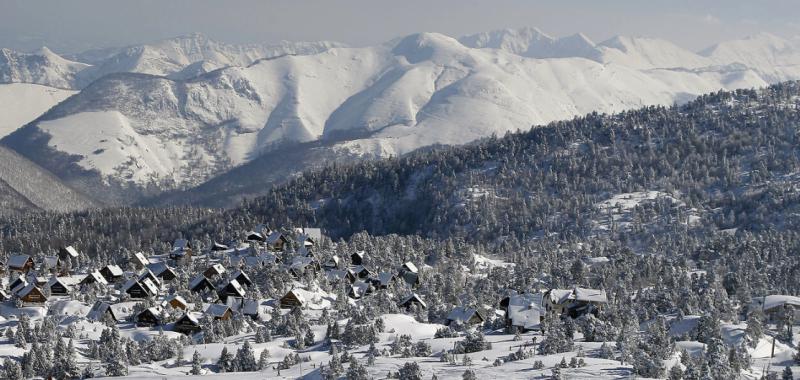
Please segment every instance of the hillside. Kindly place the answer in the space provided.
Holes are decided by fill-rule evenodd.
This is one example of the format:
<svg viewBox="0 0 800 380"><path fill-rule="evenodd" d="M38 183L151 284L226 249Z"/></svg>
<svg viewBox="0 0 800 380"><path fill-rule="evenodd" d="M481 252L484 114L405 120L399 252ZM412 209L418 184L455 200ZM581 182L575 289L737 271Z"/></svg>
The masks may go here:
<svg viewBox="0 0 800 380"><path fill-rule="evenodd" d="M65 90L41 85L22 83L14 83L10 84L0 84L0 137L4 137L31 121L32 121L49 109L75 93L75 91Z"/></svg>
<svg viewBox="0 0 800 380"><path fill-rule="evenodd" d="M661 40L618 38L596 45L569 37L562 43L531 31L517 35L522 42L491 44L474 37L472 48L450 37L433 33L415 34L377 46L358 48L331 47L315 54L260 59L249 65L226 67L185 81L150 75L125 73L106 75L2 143L57 174L68 183L91 192L101 188L111 203L133 203L144 195L203 186L192 192L207 196L226 190L204 182L219 177L218 183L236 181L241 177L225 173L276 149L304 149L317 141L324 147L308 154L328 160L398 156L436 144L454 145L592 112L611 113L648 105L683 103L698 95L720 89L750 88L768 84L758 71L744 65L704 66L711 61ZM306 160L295 161L294 167L286 167L286 162L260 161L261 166L282 166L281 179L317 164ZM598 60L586 59L570 47L577 43L603 53ZM200 46L169 43L180 51L205 51ZM529 55L560 58L529 58L521 53L549 49L550 53ZM175 62L186 62L184 55L178 55Z"/></svg>

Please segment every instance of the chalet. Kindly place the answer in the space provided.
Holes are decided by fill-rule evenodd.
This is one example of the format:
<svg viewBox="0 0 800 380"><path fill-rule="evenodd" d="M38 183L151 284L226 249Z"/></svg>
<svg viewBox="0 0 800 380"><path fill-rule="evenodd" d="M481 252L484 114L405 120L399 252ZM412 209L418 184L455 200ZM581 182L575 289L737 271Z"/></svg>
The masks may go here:
<svg viewBox="0 0 800 380"><path fill-rule="evenodd" d="M271 234L271 230L263 224L256 226L253 230L246 232L246 238L248 241L259 242L264 242L268 239L266 238Z"/></svg>
<svg viewBox="0 0 800 380"><path fill-rule="evenodd" d="M163 281L169 282L177 278L177 273L170 267L165 263L156 263L149 266L150 271L158 278Z"/></svg>
<svg viewBox="0 0 800 380"><path fill-rule="evenodd" d="M322 266L323 268L328 269L335 269L339 268L339 267L341 260L338 256L334 255L326 261L325 262Z"/></svg>
<svg viewBox="0 0 800 380"><path fill-rule="evenodd" d="M419 286L419 272L417 268L414 264L410 262L405 262L401 267L398 274L400 278L402 278L405 282L413 287Z"/></svg>
<svg viewBox="0 0 800 380"><path fill-rule="evenodd" d="M185 314L175 322L174 327L174 331L185 334L190 335L194 334L202 330L200 322L200 317L199 313L190 312Z"/></svg>
<svg viewBox="0 0 800 380"><path fill-rule="evenodd" d="M150 270L149 269L145 269L139 276L139 280L141 281L145 279L149 279L156 287L161 287L162 284L160 279Z"/></svg>
<svg viewBox="0 0 800 380"><path fill-rule="evenodd" d="M205 314L211 317L215 320L228 320L232 318L233 314L232 309L228 305L222 304L212 304L206 309Z"/></svg>
<svg viewBox="0 0 800 380"><path fill-rule="evenodd" d="M505 310L505 317L507 326L517 328L523 331L538 330L541 322L546 314L546 310L543 304L543 293L524 293L522 294L513 294L500 301L500 309Z"/></svg>
<svg viewBox="0 0 800 380"><path fill-rule="evenodd" d="M351 255L351 265L358 266L360 266L364 264L366 257L366 252L364 251L358 251L352 254Z"/></svg>
<svg viewBox="0 0 800 380"><path fill-rule="evenodd" d="M242 298L245 296L245 292L240 283L235 279L231 279L223 285L219 287L218 294L219 298L224 301L231 297Z"/></svg>
<svg viewBox="0 0 800 380"><path fill-rule="evenodd" d="M287 294L280 298L279 302L281 308L290 308L299 307L301 308L305 306L306 300L302 293L298 291L294 290L290 290Z"/></svg>
<svg viewBox="0 0 800 380"><path fill-rule="evenodd" d="M322 236L321 229L317 228L298 228L294 230L297 234L297 238L296 240L299 246L306 247L312 247L316 244L320 242Z"/></svg>
<svg viewBox="0 0 800 380"><path fill-rule="evenodd" d="M108 283L102 274L98 271L92 271L82 280L81 280L80 284L87 284L96 283L102 285L107 285Z"/></svg>
<svg viewBox="0 0 800 380"><path fill-rule="evenodd" d="M43 303L47 301L47 298L44 294L41 289L34 284L29 284L17 292L17 296L22 302L27 303Z"/></svg>
<svg viewBox="0 0 800 380"><path fill-rule="evenodd" d="M28 255L14 255L9 258L7 263L9 271L14 271L19 272L26 273L35 268L34 260Z"/></svg>
<svg viewBox="0 0 800 380"><path fill-rule="evenodd" d="M373 292L374 290L370 283L360 280L353 283L350 287L348 293L348 297L355 299L359 299Z"/></svg>
<svg viewBox="0 0 800 380"><path fill-rule="evenodd" d="M243 300L241 310L242 315L251 317L253 319L259 319L261 314L261 309L259 300L250 299L248 300Z"/></svg>
<svg viewBox="0 0 800 380"><path fill-rule="evenodd" d="M12 294L15 294L20 290L28 285L28 280L24 277L20 276L10 283L9 288L10 289Z"/></svg>
<svg viewBox="0 0 800 380"><path fill-rule="evenodd" d="M375 289L386 289L396 280L396 276L391 272L381 272L376 276L372 276L369 280L372 284Z"/></svg>
<svg viewBox="0 0 800 380"><path fill-rule="evenodd" d="M119 320L111 307L111 305L103 301L96 301L86 316L90 321L103 322L118 322Z"/></svg>
<svg viewBox="0 0 800 380"><path fill-rule="evenodd" d="M358 266L351 267L349 270L356 278L361 279L366 279L371 277L374 276L374 273L362 265L356 265Z"/></svg>
<svg viewBox="0 0 800 380"><path fill-rule="evenodd" d="M221 276L227 272L225 268L222 264L216 263L218 264L214 264L209 267L203 272L204 276L210 279L217 278L215 277Z"/></svg>
<svg viewBox="0 0 800 380"><path fill-rule="evenodd" d="M162 309L157 306L155 307L151 307L144 310L137 314L135 318L136 324L138 326L150 327L151 326L161 325L163 321L162 313Z"/></svg>
<svg viewBox="0 0 800 380"><path fill-rule="evenodd" d="M151 264L150 260L147 258L143 252L136 252L131 259L131 261L136 269L139 270L148 266Z"/></svg>
<svg viewBox="0 0 800 380"><path fill-rule="evenodd" d="M546 292L544 296L544 305L546 310L554 312L558 314L566 314L573 318L576 318L591 313L596 315L598 311L607 301L607 297L604 290L581 288L577 287L571 290L557 289L552 289Z"/></svg>
<svg viewBox="0 0 800 380"><path fill-rule="evenodd" d="M427 307L425 303L417 294L413 293L402 300L398 305L399 307L404 308L408 310L416 306L417 307L424 309Z"/></svg>
<svg viewBox="0 0 800 380"><path fill-rule="evenodd" d="M52 277L46 284L49 290L51 295L67 295L69 292L69 288L63 281L56 277Z"/></svg>
<svg viewBox="0 0 800 380"><path fill-rule="evenodd" d="M328 280L331 284L343 283L345 281L352 284L355 280L349 272L345 270L330 269L325 271L325 275Z"/></svg>
<svg viewBox="0 0 800 380"><path fill-rule="evenodd" d="M243 271L241 270L237 270L232 273L231 278L232 278L238 281L241 285L249 287L253 285L253 283L249 276Z"/></svg>
<svg viewBox="0 0 800 380"><path fill-rule="evenodd" d="M123 275L124 273L120 267L116 265L111 264L104 267L100 270L100 274L105 278L108 283L113 283L118 282L123 279Z"/></svg>
<svg viewBox="0 0 800 380"><path fill-rule="evenodd" d="M162 303L162 307L167 307L167 304L174 309L178 309L187 310L188 308L188 304L186 300L181 296L176 294L172 294L164 299Z"/></svg>
<svg viewBox="0 0 800 380"><path fill-rule="evenodd" d="M46 256L42 258L42 267L47 271L53 274L61 272L63 265L61 259L57 256Z"/></svg>
<svg viewBox="0 0 800 380"><path fill-rule="evenodd" d="M150 279L146 278L142 280L131 279L122 287L122 291L127 294L132 298L138 298L136 299L147 298L158 294L158 289L153 283Z"/></svg>
<svg viewBox="0 0 800 380"><path fill-rule="evenodd" d="M175 260L179 260L191 257L193 252L191 243L185 239L176 239L173 244L171 252L170 250L169 258Z"/></svg>
<svg viewBox="0 0 800 380"><path fill-rule="evenodd" d="M63 247L59 249L59 251L58 255L61 259L62 260L67 260L68 258L74 261L75 260L80 256L79 252L72 246L66 246L68 247Z"/></svg>
<svg viewBox="0 0 800 380"><path fill-rule="evenodd" d="M459 325L479 325L485 323L485 318L480 310L474 308L460 307L456 307L446 316L446 325L456 324Z"/></svg>
<svg viewBox="0 0 800 380"><path fill-rule="evenodd" d="M212 244L211 251L214 252L226 251L230 249L228 245L223 244L216 242L215 242Z"/></svg>
<svg viewBox="0 0 800 380"><path fill-rule="evenodd" d="M199 274L190 281L189 286L189 290L196 293L200 293L208 291L214 290L214 286L212 282L202 274Z"/></svg>
<svg viewBox="0 0 800 380"><path fill-rule="evenodd" d="M244 256L239 259L239 267L246 268L252 268L254 269L267 267L273 265L277 262L277 257L270 253L260 253L253 256Z"/></svg>
<svg viewBox="0 0 800 380"><path fill-rule="evenodd" d="M794 313L794 320L800 320L800 297L785 295L770 295L763 297L757 297L753 299L755 306L760 308L764 313L768 321L775 321L782 315L788 312Z"/></svg>
<svg viewBox="0 0 800 380"><path fill-rule="evenodd" d="M286 238L281 232L277 231L273 231L266 239L266 244L274 251L283 251L288 240Z"/></svg>
<svg viewBox="0 0 800 380"><path fill-rule="evenodd" d="M301 278L307 273L316 273L320 269L317 261L310 257L306 257L296 256L293 260L289 267L289 272L297 278Z"/></svg>

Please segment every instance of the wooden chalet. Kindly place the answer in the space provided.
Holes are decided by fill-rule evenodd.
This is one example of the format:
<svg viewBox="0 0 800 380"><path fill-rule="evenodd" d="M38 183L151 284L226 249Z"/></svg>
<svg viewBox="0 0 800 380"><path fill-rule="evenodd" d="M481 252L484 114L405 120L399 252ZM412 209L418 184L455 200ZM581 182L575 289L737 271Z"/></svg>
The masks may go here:
<svg viewBox="0 0 800 380"><path fill-rule="evenodd" d="M29 304L38 304L46 302L47 298L40 288L33 284L29 284L23 288L16 294L19 299L23 302Z"/></svg>
<svg viewBox="0 0 800 380"><path fill-rule="evenodd" d="M130 260L131 262L137 270L140 270L144 268L149 266L151 263L148 257L142 252L136 252Z"/></svg>
<svg viewBox="0 0 800 380"><path fill-rule="evenodd" d="M306 273L310 272L315 274L320 270L319 263L311 257L299 256L295 256L292 262L289 267L289 271L295 278L300 278L304 277Z"/></svg>
<svg viewBox="0 0 800 380"><path fill-rule="evenodd" d="M207 268L203 273L204 276L210 279L211 279L224 275L227 271L223 265L218 263L216 263Z"/></svg>
<svg viewBox="0 0 800 380"><path fill-rule="evenodd" d="M228 320L232 318L233 314L232 309L228 305L222 304L212 304L206 309L205 314L211 317L215 320Z"/></svg>
<svg viewBox="0 0 800 380"><path fill-rule="evenodd" d="M9 288L11 291L11 293L15 294L20 290L28 285L28 282L26 278L22 276L20 276L14 280L9 284Z"/></svg>
<svg viewBox="0 0 800 380"><path fill-rule="evenodd" d="M122 291L127 294L132 298L140 299L149 297L154 296L158 294L158 289L155 284L154 285L150 279L145 278L144 280L131 279L123 286Z"/></svg>
<svg viewBox="0 0 800 380"><path fill-rule="evenodd" d="M417 294L413 293L412 294L403 299L398 305L400 307L409 310L416 306L417 307L424 309L428 306L426 304Z"/></svg>
<svg viewBox="0 0 800 380"><path fill-rule="evenodd" d="M58 256L63 260L67 260L68 258L74 261L75 260L80 256L79 252L72 246L68 246L66 247L62 247L59 249Z"/></svg>
<svg viewBox="0 0 800 380"><path fill-rule="evenodd" d="M242 270L237 270L232 273L231 278L237 280L240 284L244 286L249 287L253 285L253 283L249 276Z"/></svg>
<svg viewBox="0 0 800 380"><path fill-rule="evenodd" d="M246 232L246 240L254 242L265 242L272 231L269 228L262 224L256 226L253 230Z"/></svg>
<svg viewBox="0 0 800 380"><path fill-rule="evenodd" d="M577 287L573 289L552 289L547 291L544 295L543 303L546 309L555 313L567 315L573 318L577 318L583 315L590 314L596 314L607 302L606 292L602 290L583 288Z"/></svg>
<svg viewBox="0 0 800 380"><path fill-rule="evenodd" d="M499 308L505 312L506 323L508 327L512 327L523 331L538 330L547 312L543 304L543 293L527 293L517 294L515 293L503 298L500 302Z"/></svg>
<svg viewBox="0 0 800 380"><path fill-rule="evenodd" d="M69 294L70 289L62 280L56 277L52 277L46 284L49 290L51 295L56 295L61 296Z"/></svg>
<svg viewBox="0 0 800 380"><path fill-rule="evenodd" d="M373 293L374 289L369 282L359 280L353 283L349 288L348 293L348 297L355 299L359 299L367 295Z"/></svg>
<svg viewBox="0 0 800 380"><path fill-rule="evenodd" d="M414 264L410 262L405 262L401 267L398 273L399 277L403 279L409 286L415 287L419 285L419 273L418 269Z"/></svg>
<svg viewBox="0 0 800 380"><path fill-rule="evenodd" d="M202 331L199 313L190 312L185 314L175 322L173 331L189 335Z"/></svg>
<svg viewBox="0 0 800 380"><path fill-rule="evenodd" d="M96 283L102 285L108 285L108 283L103 275L98 271L93 271L85 275L87 276L83 278L80 283L81 285L86 284Z"/></svg>
<svg viewBox="0 0 800 380"><path fill-rule="evenodd" d="M176 239L173 244L171 252L170 250L169 258L173 260L180 260L188 258L192 258L191 257L193 253L191 244L188 240L184 239Z"/></svg>
<svg viewBox="0 0 800 380"><path fill-rule="evenodd" d="M168 305L174 309L178 309L187 310L188 308L188 304L186 300L181 296L176 294L173 294L164 299L161 306L165 307Z"/></svg>
<svg viewBox="0 0 800 380"><path fill-rule="evenodd" d="M61 273L64 268L63 262L61 260L58 256L46 256L42 258L42 268L52 274Z"/></svg>
<svg viewBox="0 0 800 380"><path fill-rule="evenodd" d="M291 308L298 307L303 308L306 304L306 300L304 296L299 292L295 290L291 290L279 299L281 309L282 308Z"/></svg>
<svg viewBox="0 0 800 380"><path fill-rule="evenodd" d="M118 265L110 264L100 269L100 274L105 278L108 283L113 283L121 281L123 278L124 273L122 269Z"/></svg>
<svg viewBox="0 0 800 380"><path fill-rule="evenodd" d="M189 290L196 293L201 293L214 290L214 286L212 282L202 274L199 274L190 281L189 286Z"/></svg>
<svg viewBox="0 0 800 380"><path fill-rule="evenodd" d="M149 267L150 271L158 278L163 281L169 282L177 278L177 273L170 267L165 263L156 263Z"/></svg>
<svg viewBox="0 0 800 380"><path fill-rule="evenodd" d="M106 302L102 301L96 301L86 316L90 321L105 322L118 322L119 320L115 314L110 304Z"/></svg>
<svg viewBox="0 0 800 380"><path fill-rule="evenodd" d="M14 271L24 273L28 273L30 270L35 268L35 264L32 258L28 255L12 255L8 260L7 264L9 271Z"/></svg>
<svg viewBox="0 0 800 380"><path fill-rule="evenodd" d="M230 297L240 298L244 298L245 294L245 291L239 282L235 279L231 279L218 288L218 297L224 302Z"/></svg>
<svg viewBox="0 0 800 380"><path fill-rule="evenodd" d="M161 287L162 283L160 279L151 271L149 269L145 269L138 277L140 281L145 279L149 279L156 287Z"/></svg>
<svg viewBox="0 0 800 380"><path fill-rule="evenodd" d="M396 279L395 273L390 272L382 272L377 275L370 277L369 280L375 289L387 289Z"/></svg>
<svg viewBox="0 0 800 380"><path fill-rule="evenodd" d="M135 318L136 325L142 327L150 327L154 326L161 325L163 321L162 312L162 308L155 306L157 307L151 307L144 310L137 314Z"/></svg>
<svg viewBox="0 0 800 380"><path fill-rule="evenodd" d="M446 316L446 325L456 324L465 325L479 325L485 323L485 318L483 314L480 310L474 308L460 307L456 307Z"/></svg>
<svg viewBox="0 0 800 380"><path fill-rule="evenodd" d="M332 269L338 269L340 264L341 260L337 255L335 255L331 257L321 266L327 270Z"/></svg>
<svg viewBox="0 0 800 380"><path fill-rule="evenodd" d="M275 251L283 251L288 241L284 235L279 231L274 231L266 238L266 243L271 250Z"/></svg>

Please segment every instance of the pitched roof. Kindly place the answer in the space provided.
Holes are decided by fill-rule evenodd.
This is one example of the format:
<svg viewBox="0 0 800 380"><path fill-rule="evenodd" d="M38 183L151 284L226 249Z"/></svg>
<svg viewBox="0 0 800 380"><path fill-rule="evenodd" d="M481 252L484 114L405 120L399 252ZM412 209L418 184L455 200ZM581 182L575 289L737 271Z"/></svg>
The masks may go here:
<svg viewBox="0 0 800 380"><path fill-rule="evenodd" d="M605 291L603 290L584 288L576 287L574 290L574 296L575 300L580 301L590 302L607 303L607 296Z"/></svg>
<svg viewBox="0 0 800 380"><path fill-rule="evenodd" d="M543 297L543 293L526 293L522 294L517 294L509 296L509 303L507 311L507 317L513 326L522 327L528 329L532 329L537 328L540 324L540 317L545 315L546 311L542 304Z"/></svg>
<svg viewBox="0 0 800 380"><path fill-rule="evenodd" d="M173 244L173 251L180 250L185 250L189 247L189 243L188 240L184 239L176 239Z"/></svg>
<svg viewBox="0 0 800 380"><path fill-rule="evenodd" d="M226 271L225 267L221 264L219 263L217 263L212 265L206 270L212 270L218 274L222 274L227 272Z"/></svg>
<svg viewBox="0 0 800 380"><path fill-rule="evenodd" d="M24 297L30 294L32 291L37 290L41 292L41 290L34 284L29 284L17 292L18 297Z"/></svg>
<svg viewBox="0 0 800 380"><path fill-rule="evenodd" d="M60 253L65 254L74 258L77 258L79 255L78 251L72 246L68 246L60 249Z"/></svg>
<svg viewBox="0 0 800 380"><path fill-rule="evenodd" d="M67 285L62 281L58 278L54 276L49 279L46 285L48 287L50 287L58 283L59 284L64 287L67 288Z"/></svg>
<svg viewBox="0 0 800 380"><path fill-rule="evenodd" d="M414 273L418 273L418 269L414 264L410 262L407 262L403 264L403 267L407 270Z"/></svg>
<svg viewBox="0 0 800 380"><path fill-rule="evenodd" d="M234 291L241 296L245 296L245 291L239 282L235 279L230 279L225 286L225 287L229 287L233 288Z"/></svg>
<svg viewBox="0 0 800 380"><path fill-rule="evenodd" d="M800 307L800 297L785 295L770 295L763 298L763 310L768 311L772 309L786 305L791 305L796 307Z"/></svg>
<svg viewBox="0 0 800 380"><path fill-rule="evenodd" d="M367 294L370 284L360 280L355 282L351 285L351 292L357 299Z"/></svg>
<svg viewBox="0 0 800 380"><path fill-rule="evenodd" d="M223 317L227 311L231 310L229 306L228 305L220 304L212 304L206 309L205 313L212 316L217 317Z"/></svg>
<svg viewBox="0 0 800 380"><path fill-rule="evenodd" d="M113 316L113 311L108 303L101 301L96 301L86 316L87 319L95 321L98 321L102 319L106 312L111 311Z"/></svg>
<svg viewBox="0 0 800 380"><path fill-rule="evenodd" d="M189 284L189 288L192 289L196 288L199 285L204 281L213 286L207 278L202 274L199 274L192 278L192 279Z"/></svg>
<svg viewBox="0 0 800 380"><path fill-rule="evenodd" d="M413 293L412 294L403 299L403 301L399 303L402 305L412 301L413 300L417 301L419 303L424 307L422 308L426 308L426 304L417 294Z"/></svg>
<svg viewBox="0 0 800 380"><path fill-rule="evenodd" d="M479 313L477 309L473 308L469 308L461 306L453 309L448 314L446 319L451 321L458 322L462 323L467 322L476 314L483 320L483 316Z"/></svg>
<svg viewBox="0 0 800 380"><path fill-rule="evenodd" d="M174 272L171 267L169 267L166 263L162 262L157 262L159 263L151 263L148 267L149 270L157 277L169 270Z"/></svg>
<svg viewBox="0 0 800 380"><path fill-rule="evenodd" d="M179 302L184 305L188 305L188 304L185 299L181 296L173 293L166 297L162 303L162 305L166 306L168 304L172 301L175 300Z"/></svg>
<svg viewBox="0 0 800 380"><path fill-rule="evenodd" d="M20 254L22 255L14 255L9 258L7 263L9 267L16 268L21 268L25 266L27 262L32 258L28 255Z"/></svg>
<svg viewBox="0 0 800 380"><path fill-rule="evenodd" d="M381 272L376 276L375 280L376 280L383 286L388 286L395 277L394 273L390 272Z"/></svg>
<svg viewBox="0 0 800 380"><path fill-rule="evenodd" d="M266 241L271 244L275 243L281 239L281 237L285 239L280 231L274 231L267 237Z"/></svg>
<svg viewBox="0 0 800 380"><path fill-rule="evenodd" d="M123 271L118 265L112 264L110 264L105 267L105 269L109 270L112 275L116 277L121 276L125 273Z"/></svg>
<svg viewBox="0 0 800 380"><path fill-rule="evenodd" d="M150 264L150 260L145 256L143 252L137 252L134 254L134 258L137 259L140 264L146 266Z"/></svg>
<svg viewBox="0 0 800 380"><path fill-rule="evenodd" d="M43 259L43 263L49 268L53 268L57 267L61 259L57 256L45 256Z"/></svg>
<svg viewBox="0 0 800 380"><path fill-rule="evenodd" d="M105 285L109 284L108 283L101 273L96 270L87 274L87 277L91 277L93 278L95 282Z"/></svg>
<svg viewBox="0 0 800 380"><path fill-rule="evenodd" d="M145 278L141 280L140 281L140 282L145 289L150 295L154 295L158 294L159 289L153 281L149 278Z"/></svg>

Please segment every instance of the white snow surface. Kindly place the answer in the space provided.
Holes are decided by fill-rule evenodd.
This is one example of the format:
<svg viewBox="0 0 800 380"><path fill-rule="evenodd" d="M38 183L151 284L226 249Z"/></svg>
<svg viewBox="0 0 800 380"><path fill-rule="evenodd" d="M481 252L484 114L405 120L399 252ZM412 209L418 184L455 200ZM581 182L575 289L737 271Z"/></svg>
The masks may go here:
<svg viewBox="0 0 800 380"><path fill-rule="evenodd" d="M72 95L76 93L76 91L62 89L35 84L21 83L12 83L8 84L0 84L0 139L13 132L22 126L30 122L55 105Z"/></svg>

